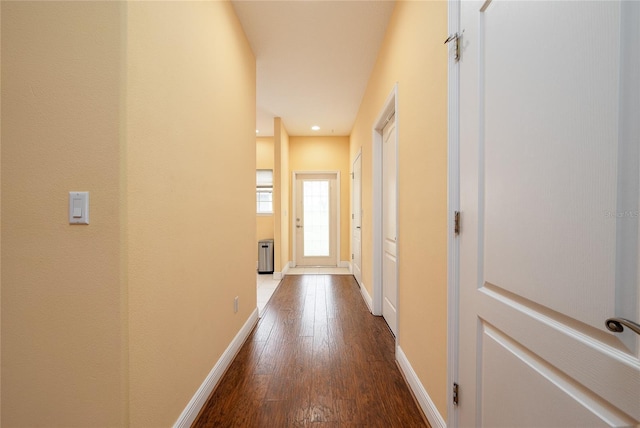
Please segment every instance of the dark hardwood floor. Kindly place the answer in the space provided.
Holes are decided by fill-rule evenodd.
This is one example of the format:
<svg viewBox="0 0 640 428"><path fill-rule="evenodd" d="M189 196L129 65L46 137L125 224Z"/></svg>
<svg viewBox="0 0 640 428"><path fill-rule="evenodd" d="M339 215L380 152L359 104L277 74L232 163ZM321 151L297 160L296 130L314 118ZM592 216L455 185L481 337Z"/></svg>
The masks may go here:
<svg viewBox="0 0 640 428"><path fill-rule="evenodd" d="M383 318L370 315L354 277L347 275L301 275L285 277L270 300L262 317L195 421L193 427L293 427L297 426L334 427L428 427L394 361L394 340Z"/></svg>

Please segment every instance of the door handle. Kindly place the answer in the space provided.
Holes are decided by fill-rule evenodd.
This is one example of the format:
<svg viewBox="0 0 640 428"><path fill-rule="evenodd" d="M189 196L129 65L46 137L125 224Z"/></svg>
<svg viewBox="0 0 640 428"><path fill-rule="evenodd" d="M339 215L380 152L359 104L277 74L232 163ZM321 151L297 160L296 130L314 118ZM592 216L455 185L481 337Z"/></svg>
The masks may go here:
<svg viewBox="0 0 640 428"><path fill-rule="evenodd" d="M358 229L361 229L361 227L359 226L355 227Z"/></svg>
<svg viewBox="0 0 640 428"><path fill-rule="evenodd" d="M616 333L623 332L624 328L623 326L627 327L636 333L640 335L640 324L634 322L624 318L610 318L605 321L606 327L611 331Z"/></svg>

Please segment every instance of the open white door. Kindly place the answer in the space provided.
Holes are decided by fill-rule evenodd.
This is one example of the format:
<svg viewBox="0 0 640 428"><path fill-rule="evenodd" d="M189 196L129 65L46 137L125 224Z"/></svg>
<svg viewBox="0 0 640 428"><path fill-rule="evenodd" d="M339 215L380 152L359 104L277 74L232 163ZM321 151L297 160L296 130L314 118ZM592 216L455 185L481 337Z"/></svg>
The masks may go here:
<svg viewBox="0 0 640 428"><path fill-rule="evenodd" d="M353 164L352 189L352 268L353 274L358 283L358 284L362 285L361 251L361 235L362 237L361 221L362 217L361 212L361 193L362 165L361 154L358 154Z"/></svg>
<svg viewBox="0 0 640 428"><path fill-rule="evenodd" d="M631 427L640 424L640 387L639 336L628 328L617 334L605 328L605 321L615 316L639 322L640 293L639 288L640 106L640 1L461 1L460 120L460 206L461 214L459 292L459 389L458 421L460 426L493 427Z"/></svg>
<svg viewBox="0 0 640 428"><path fill-rule="evenodd" d="M384 126L382 134L383 139L382 144L382 239L383 243L382 264L382 314L393 334L397 336L397 297L398 293L397 246L397 147L395 114L388 119L388 123Z"/></svg>

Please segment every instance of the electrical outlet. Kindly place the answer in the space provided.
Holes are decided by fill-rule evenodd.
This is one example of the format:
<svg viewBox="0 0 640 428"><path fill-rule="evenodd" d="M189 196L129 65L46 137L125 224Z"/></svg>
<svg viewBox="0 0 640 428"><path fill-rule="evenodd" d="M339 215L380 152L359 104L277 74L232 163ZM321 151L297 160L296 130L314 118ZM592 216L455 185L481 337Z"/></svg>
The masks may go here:
<svg viewBox="0 0 640 428"><path fill-rule="evenodd" d="M234 299L234 313L237 313L239 309L239 298L237 295Z"/></svg>

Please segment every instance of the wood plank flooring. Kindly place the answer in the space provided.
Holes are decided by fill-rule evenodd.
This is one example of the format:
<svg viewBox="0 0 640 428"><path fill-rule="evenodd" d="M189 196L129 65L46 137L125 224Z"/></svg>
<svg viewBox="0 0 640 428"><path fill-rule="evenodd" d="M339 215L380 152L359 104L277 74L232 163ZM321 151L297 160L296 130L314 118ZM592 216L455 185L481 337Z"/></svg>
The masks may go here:
<svg viewBox="0 0 640 428"><path fill-rule="evenodd" d="M338 427L428 427L394 361L394 339L383 319L371 315L362 298L357 284L352 276L340 275L302 275L285 277L266 306L264 314L214 391L195 422L193 427L295 427L299 426Z"/></svg>

